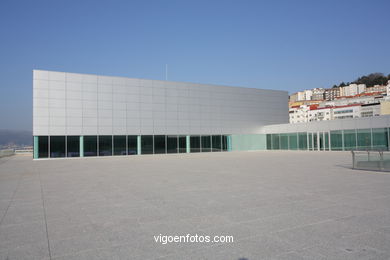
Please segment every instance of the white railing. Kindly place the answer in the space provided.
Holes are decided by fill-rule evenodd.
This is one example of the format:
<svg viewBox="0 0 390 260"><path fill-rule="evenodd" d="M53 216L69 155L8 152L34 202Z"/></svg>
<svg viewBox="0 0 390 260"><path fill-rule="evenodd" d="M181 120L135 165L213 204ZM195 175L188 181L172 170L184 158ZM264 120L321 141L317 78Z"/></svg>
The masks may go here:
<svg viewBox="0 0 390 260"><path fill-rule="evenodd" d="M351 151L352 155L352 168L355 169L369 170L380 171L390 171L390 151L376 150L369 150L365 151Z"/></svg>

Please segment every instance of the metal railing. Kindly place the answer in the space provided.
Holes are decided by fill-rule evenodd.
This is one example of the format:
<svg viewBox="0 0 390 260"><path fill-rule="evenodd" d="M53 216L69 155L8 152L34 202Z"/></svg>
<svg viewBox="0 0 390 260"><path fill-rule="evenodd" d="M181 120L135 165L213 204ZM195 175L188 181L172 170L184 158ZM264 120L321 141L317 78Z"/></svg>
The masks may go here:
<svg viewBox="0 0 390 260"><path fill-rule="evenodd" d="M351 151L352 155L352 168L355 169L369 170L378 171L390 171L390 151L378 150L368 150L364 151Z"/></svg>
<svg viewBox="0 0 390 260"><path fill-rule="evenodd" d="M15 153L13 149L2 149L4 150L0 150L0 158L8 156L14 155Z"/></svg>

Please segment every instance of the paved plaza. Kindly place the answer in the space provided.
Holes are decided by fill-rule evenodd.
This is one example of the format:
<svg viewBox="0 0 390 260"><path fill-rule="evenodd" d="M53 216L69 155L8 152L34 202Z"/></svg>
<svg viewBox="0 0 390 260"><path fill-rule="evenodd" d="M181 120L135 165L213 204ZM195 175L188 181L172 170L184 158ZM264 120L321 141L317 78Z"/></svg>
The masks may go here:
<svg viewBox="0 0 390 260"><path fill-rule="evenodd" d="M0 159L0 259L200 259L231 259L235 260L284 259L390 259L390 173L351 170L351 154L346 152L260 151L256 152L244 152L138 156L41 160L34 161L28 156L13 156ZM164 235L229 235L234 237L234 243L156 243L153 236Z"/></svg>

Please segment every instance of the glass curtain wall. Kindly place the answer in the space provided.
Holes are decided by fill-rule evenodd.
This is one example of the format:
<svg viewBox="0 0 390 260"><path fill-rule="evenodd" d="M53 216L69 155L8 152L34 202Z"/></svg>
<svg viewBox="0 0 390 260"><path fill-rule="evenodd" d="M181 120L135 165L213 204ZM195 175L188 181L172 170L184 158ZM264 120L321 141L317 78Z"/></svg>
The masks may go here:
<svg viewBox="0 0 390 260"><path fill-rule="evenodd" d="M84 136L84 156L88 157L91 156L97 156L97 136Z"/></svg>
<svg viewBox="0 0 390 260"><path fill-rule="evenodd" d="M215 152L220 152L222 149L221 136L219 135L213 135L212 138L212 151Z"/></svg>
<svg viewBox="0 0 390 260"><path fill-rule="evenodd" d="M127 154L126 137L127 136L115 136L113 137L114 145L114 155L125 155Z"/></svg>
<svg viewBox="0 0 390 260"><path fill-rule="evenodd" d="M280 134L280 149L284 150L288 150L289 149L288 144L288 134Z"/></svg>
<svg viewBox="0 0 390 260"><path fill-rule="evenodd" d="M289 149L292 150L297 150L298 148L298 142L297 133L290 133L288 134L289 142Z"/></svg>
<svg viewBox="0 0 390 260"><path fill-rule="evenodd" d="M312 143L313 139L313 134L312 133L308 133L308 141L309 139L308 148L309 150L313 150L313 141Z"/></svg>
<svg viewBox="0 0 390 260"><path fill-rule="evenodd" d="M65 140L65 136L50 136L50 157L55 158L65 157L66 147Z"/></svg>
<svg viewBox="0 0 390 260"><path fill-rule="evenodd" d="M178 153L178 136L172 135L168 135L167 138L167 153Z"/></svg>
<svg viewBox="0 0 390 260"><path fill-rule="evenodd" d="M324 146L325 150L329 150L329 133L327 132L325 132Z"/></svg>
<svg viewBox="0 0 390 260"><path fill-rule="evenodd" d="M141 154L153 154L153 136L151 135L145 135L141 136Z"/></svg>
<svg viewBox="0 0 390 260"><path fill-rule="evenodd" d="M375 150L388 150L388 129L386 128L375 128L373 129L372 130L372 148Z"/></svg>
<svg viewBox="0 0 390 260"><path fill-rule="evenodd" d="M305 132L301 132L299 133L298 134L298 144L299 150L307 150L307 133Z"/></svg>
<svg viewBox="0 0 390 260"><path fill-rule="evenodd" d="M200 136L190 136L190 149L191 153L196 153L200 152Z"/></svg>
<svg viewBox="0 0 390 260"><path fill-rule="evenodd" d="M99 136L99 156L112 156L113 153L112 148L112 136L104 135L103 136Z"/></svg>
<svg viewBox="0 0 390 260"><path fill-rule="evenodd" d="M279 134L272 134L272 149L275 150L279 150L280 148L279 138Z"/></svg>
<svg viewBox="0 0 390 260"><path fill-rule="evenodd" d="M38 136L38 158L48 158L49 152L49 147L48 136Z"/></svg>
<svg viewBox="0 0 390 260"><path fill-rule="evenodd" d="M179 153L186 153L186 136L180 136L178 137L179 145Z"/></svg>
<svg viewBox="0 0 390 260"><path fill-rule="evenodd" d="M227 151L228 149L227 139L228 137L224 135L222 137L222 149L223 151Z"/></svg>
<svg viewBox="0 0 390 260"><path fill-rule="evenodd" d="M128 147L128 155L136 155L138 152L137 140L137 136L135 135L131 135L127 136L128 140L127 139L128 145L127 143Z"/></svg>
<svg viewBox="0 0 390 260"><path fill-rule="evenodd" d="M80 137L78 136L67 136L67 157L79 157L80 155Z"/></svg>
<svg viewBox="0 0 390 260"><path fill-rule="evenodd" d="M355 129L351 130L344 130L344 150L352 150L356 149L356 133Z"/></svg>
<svg viewBox="0 0 390 260"><path fill-rule="evenodd" d="M342 150L343 148L343 142L342 131L340 130L336 130L338 131L330 131L331 146L331 150L336 150L334 151Z"/></svg>
<svg viewBox="0 0 390 260"><path fill-rule="evenodd" d="M211 152L211 136L201 136L201 151L204 152Z"/></svg>
<svg viewBox="0 0 390 260"><path fill-rule="evenodd" d="M154 154L165 154L166 152L166 136L164 135L155 135L154 138Z"/></svg>
<svg viewBox="0 0 390 260"><path fill-rule="evenodd" d="M268 150L271 150L272 148L272 135L270 134L266 134L266 145Z"/></svg>

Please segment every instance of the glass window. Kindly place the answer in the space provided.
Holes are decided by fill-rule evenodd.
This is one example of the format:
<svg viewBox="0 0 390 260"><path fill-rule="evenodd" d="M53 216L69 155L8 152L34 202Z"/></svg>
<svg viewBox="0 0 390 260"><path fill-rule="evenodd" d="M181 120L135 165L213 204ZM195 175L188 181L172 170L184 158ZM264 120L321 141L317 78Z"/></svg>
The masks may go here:
<svg viewBox="0 0 390 260"><path fill-rule="evenodd" d="M48 136L38 136L38 158L48 158Z"/></svg>
<svg viewBox="0 0 390 260"><path fill-rule="evenodd" d="M211 136L202 136L201 139L201 151L204 152L211 152Z"/></svg>
<svg viewBox="0 0 390 260"><path fill-rule="evenodd" d="M186 153L186 136L180 136L178 137L179 141L179 153Z"/></svg>
<svg viewBox="0 0 390 260"><path fill-rule="evenodd" d="M373 128L372 131L372 137L373 149L376 150L388 150L388 137L387 128Z"/></svg>
<svg viewBox="0 0 390 260"><path fill-rule="evenodd" d="M317 133L313 133L313 150L318 150L318 146L317 141L318 143L317 137Z"/></svg>
<svg viewBox="0 0 390 260"><path fill-rule="evenodd" d="M91 156L97 156L97 136L84 136L84 156L88 157Z"/></svg>
<svg viewBox="0 0 390 260"><path fill-rule="evenodd" d="M213 135L212 138L212 151L215 152L220 152L222 149L222 143L221 136L219 135Z"/></svg>
<svg viewBox="0 0 390 260"><path fill-rule="evenodd" d="M227 138L229 138L225 135L223 135L222 138L222 149L223 151L227 151L228 149Z"/></svg>
<svg viewBox="0 0 390 260"><path fill-rule="evenodd" d="M360 150L367 150L371 149L371 129L357 129L357 149Z"/></svg>
<svg viewBox="0 0 390 260"><path fill-rule="evenodd" d="M279 150L280 148L279 138L279 134L272 134L272 149L275 150Z"/></svg>
<svg viewBox="0 0 390 260"><path fill-rule="evenodd" d="M305 132L300 132L302 133L298 133L298 144L299 150L307 150L307 133Z"/></svg>
<svg viewBox="0 0 390 260"><path fill-rule="evenodd" d="M331 146L331 150L342 150L342 145L343 147L342 140L342 131L338 130L339 131L330 131Z"/></svg>
<svg viewBox="0 0 390 260"><path fill-rule="evenodd" d="M112 136L105 135L103 136L99 136L99 156L112 156Z"/></svg>
<svg viewBox="0 0 390 260"><path fill-rule="evenodd" d="M354 130L344 130L344 150L352 150L356 149L356 131Z"/></svg>
<svg viewBox="0 0 390 260"><path fill-rule="evenodd" d="M308 147L309 151L310 149L311 151L313 146L312 139L313 134L312 133L308 133L308 141L309 141L308 145L309 143Z"/></svg>
<svg viewBox="0 0 390 260"><path fill-rule="evenodd" d="M78 136L67 136L67 157L79 157L80 155L80 137Z"/></svg>
<svg viewBox="0 0 390 260"><path fill-rule="evenodd" d="M298 144L297 133L290 133L288 134L289 142L289 149L292 150L297 150L298 148Z"/></svg>
<svg viewBox="0 0 390 260"><path fill-rule="evenodd" d="M324 150L324 134L325 133L321 132L319 134L319 148L320 150Z"/></svg>
<svg viewBox="0 0 390 260"><path fill-rule="evenodd" d="M288 150L288 134L280 134L280 149L284 150Z"/></svg>
<svg viewBox="0 0 390 260"><path fill-rule="evenodd" d="M127 153L126 140L126 136L124 135L122 136L115 136L113 137L114 145L114 155L126 155Z"/></svg>
<svg viewBox="0 0 390 260"><path fill-rule="evenodd" d="M50 157L55 158L61 157L65 157L65 136L50 136Z"/></svg>
<svg viewBox="0 0 390 260"><path fill-rule="evenodd" d="M153 136L151 135L145 135L141 136L141 154L153 154Z"/></svg>
<svg viewBox="0 0 390 260"><path fill-rule="evenodd" d="M327 132L325 132L325 137L324 144L325 150L329 150L329 133Z"/></svg>
<svg viewBox="0 0 390 260"><path fill-rule="evenodd" d="M164 135L155 135L154 138L154 154L165 154L166 152L166 136Z"/></svg>
<svg viewBox="0 0 390 260"><path fill-rule="evenodd" d="M137 136L135 135L131 135L127 136L128 140L127 139L128 145L128 155L136 155L138 152L137 140Z"/></svg>
<svg viewBox="0 0 390 260"><path fill-rule="evenodd" d="M271 134L267 134L266 137L266 141L267 149L270 150L272 149L272 136Z"/></svg>
<svg viewBox="0 0 390 260"><path fill-rule="evenodd" d="M167 153L178 153L178 137L174 135L171 135L167 136Z"/></svg>
<svg viewBox="0 0 390 260"><path fill-rule="evenodd" d="M190 149L191 153L201 152L200 151L200 136L191 136L190 139Z"/></svg>

